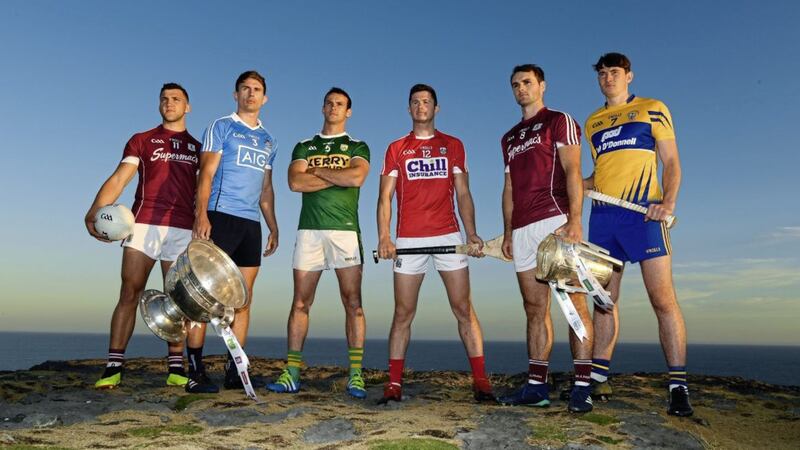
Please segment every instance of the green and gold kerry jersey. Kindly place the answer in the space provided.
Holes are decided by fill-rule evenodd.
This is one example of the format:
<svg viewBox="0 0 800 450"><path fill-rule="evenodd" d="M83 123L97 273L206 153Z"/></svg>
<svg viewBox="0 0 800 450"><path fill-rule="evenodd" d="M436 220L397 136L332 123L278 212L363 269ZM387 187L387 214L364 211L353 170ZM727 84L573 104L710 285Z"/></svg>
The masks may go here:
<svg viewBox="0 0 800 450"><path fill-rule="evenodd" d="M302 207L299 222L298 229L360 231L358 219L358 209L359 187L346 187L332 186L316 192L303 193L302 200ZM310 139L301 142L296 145L292 154L292 164L296 161L306 161L309 167L317 167L333 169L341 169L350 168L352 159L361 158L369 162L370 154L368 146L364 142L351 138L348 134L344 133L339 135L327 136L319 134Z"/></svg>

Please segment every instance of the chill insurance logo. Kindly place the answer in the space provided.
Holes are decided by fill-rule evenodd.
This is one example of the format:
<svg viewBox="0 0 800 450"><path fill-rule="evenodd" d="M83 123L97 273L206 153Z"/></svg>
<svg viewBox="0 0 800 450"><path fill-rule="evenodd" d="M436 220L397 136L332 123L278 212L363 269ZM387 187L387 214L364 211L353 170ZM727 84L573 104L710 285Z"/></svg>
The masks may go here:
<svg viewBox="0 0 800 450"><path fill-rule="evenodd" d="M413 158L409 159L405 162L407 177L409 180L438 178L448 178L448 161L446 157L436 157L434 158Z"/></svg>

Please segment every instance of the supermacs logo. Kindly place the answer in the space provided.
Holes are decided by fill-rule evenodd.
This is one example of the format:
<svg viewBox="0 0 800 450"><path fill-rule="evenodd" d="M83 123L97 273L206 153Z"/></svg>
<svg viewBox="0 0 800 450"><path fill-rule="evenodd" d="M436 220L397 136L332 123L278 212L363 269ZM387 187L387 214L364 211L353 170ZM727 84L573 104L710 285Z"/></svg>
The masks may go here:
<svg viewBox="0 0 800 450"><path fill-rule="evenodd" d="M541 136L538 134L519 144L514 146L510 146L507 150L508 160L511 161L520 154L524 153L533 148L533 145L541 144L542 142Z"/></svg>
<svg viewBox="0 0 800 450"><path fill-rule="evenodd" d="M174 162L190 164L198 164L199 160L197 156L192 154L170 153L172 152L164 151L164 147L159 147L153 151L153 153L151 156L150 161L155 161L160 160L166 162Z"/></svg>
<svg viewBox="0 0 800 450"><path fill-rule="evenodd" d="M409 180L439 178L448 178L448 162L446 157L436 157L434 158L412 158L405 161L407 177Z"/></svg>

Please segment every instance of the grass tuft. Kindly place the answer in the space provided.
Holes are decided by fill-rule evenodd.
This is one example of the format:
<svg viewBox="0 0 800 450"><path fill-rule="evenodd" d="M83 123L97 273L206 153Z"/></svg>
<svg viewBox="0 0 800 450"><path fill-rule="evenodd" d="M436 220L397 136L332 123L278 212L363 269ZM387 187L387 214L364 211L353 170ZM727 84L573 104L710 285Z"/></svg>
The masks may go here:
<svg viewBox="0 0 800 450"><path fill-rule="evenodd" d="M126 431L127 433L135 437L152 438L159 437L162 433L167 433L187 435L191 435L199 433L204 430L200 426L188 424L182 425L160 426L134 428Z"/></svg>
<svg viewBox="0 0 800 450"><path fill-rule="evenodd" d="M562 426L554 424L537 424L534 428L533 438L537 440L556 441L566 443L568 439L566 434L563 429Z"/></svg>
<svg viewBox="0 0 800 450"><path fill-rule="evenodd" d="M178 398L173 408L174 411L179 412L187 409L190 404L200 400L211 398L214 397L210 394L187 394L189 395L184 395Z"/></svg>
<svg viewBox="0 0 800 450"><path fill-rule="evenodd" d="M578 419L603 426L620 422L620 420L615 417L607 415L595 413L590 412L577 417Z"/></svg>
<svg viewBox="0 0 800 450"><path fill-rule="evenodd" d="M388 440L378 441L370 444L369 449L372 450L457 450L458 447L450 443L434 439L428 439L406 438L407 439Z"/></svg>
<svg viewBox="0 0 800 450"><path fill-rule="evenodd" d="M612 445L615 445L623 442L623 439L615 439L609 436L599 435L594 437L604 443Z"/></svg>

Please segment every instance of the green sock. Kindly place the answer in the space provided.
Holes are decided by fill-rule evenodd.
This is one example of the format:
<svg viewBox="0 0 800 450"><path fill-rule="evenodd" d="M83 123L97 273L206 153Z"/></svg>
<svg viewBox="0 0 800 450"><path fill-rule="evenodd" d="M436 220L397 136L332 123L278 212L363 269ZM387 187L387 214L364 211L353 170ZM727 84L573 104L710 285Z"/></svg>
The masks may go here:
<svg viewBox="0 0 800 450"><path fill-rule="evenodd" d="M349 364L349 376L351 377L355 374L361 374L362 368L362 362L363 358L364 350L363 348L348 348Z"/></svg>
<svg viewBox="0 0 800 450"><path fill-rule="evenodd" d="M302 364L302 351L294 351L290 350L287 354L287 369L295 382L299 381L300 377L300 371Z"/></svg>

